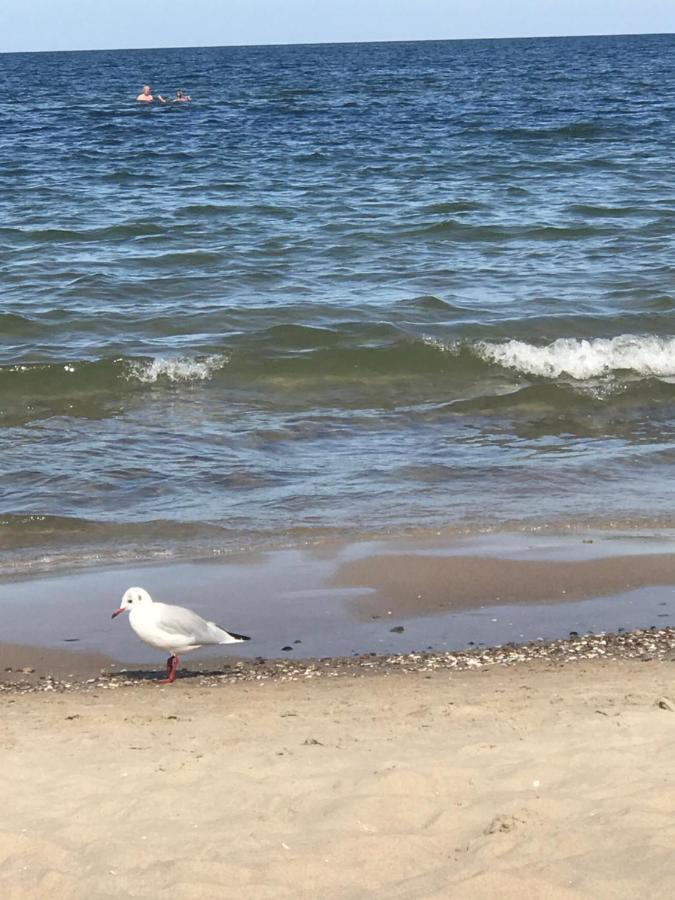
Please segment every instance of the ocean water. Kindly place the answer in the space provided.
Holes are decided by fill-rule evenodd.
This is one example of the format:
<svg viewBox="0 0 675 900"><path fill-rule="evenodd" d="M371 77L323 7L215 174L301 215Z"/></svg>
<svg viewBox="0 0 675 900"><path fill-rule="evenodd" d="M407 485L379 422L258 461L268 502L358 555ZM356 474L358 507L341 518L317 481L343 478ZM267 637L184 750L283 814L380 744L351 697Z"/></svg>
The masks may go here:
<svg viewBox="0 0 675 900"><path fill-rule="evenodd" d="M212 555L247 547L289 545L339 535L603 525L672 527L675 465L675 36L628 37L0 55L0 495L0 565L5 568L118 559ZM194 97L191 105L141 108L133 100L144 82L167 95L182 87Z"/></svg>

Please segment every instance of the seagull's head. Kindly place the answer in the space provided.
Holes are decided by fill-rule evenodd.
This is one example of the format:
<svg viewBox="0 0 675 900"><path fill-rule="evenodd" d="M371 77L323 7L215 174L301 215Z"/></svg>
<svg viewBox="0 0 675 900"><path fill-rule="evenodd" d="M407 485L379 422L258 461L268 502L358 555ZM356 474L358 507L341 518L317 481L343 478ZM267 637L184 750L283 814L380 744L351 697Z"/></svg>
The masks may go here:
<svg viewBox="0 0 675 900"><path fill-rule="evenodd" d="M124 594L122 598L120 607L112 613L113 618L128 609L132 609L139 605L152 603L152 599L149 593L141 587L130 587Z"/></svg>

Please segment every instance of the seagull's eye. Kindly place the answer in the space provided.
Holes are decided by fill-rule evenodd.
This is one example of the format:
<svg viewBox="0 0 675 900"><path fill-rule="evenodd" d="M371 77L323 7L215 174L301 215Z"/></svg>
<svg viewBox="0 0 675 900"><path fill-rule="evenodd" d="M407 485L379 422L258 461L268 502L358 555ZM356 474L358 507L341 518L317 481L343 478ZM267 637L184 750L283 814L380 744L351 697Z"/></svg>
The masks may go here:
<svg viewBox="0 0 675 900"><path fill-rule="evenodd" d="M129 605L130 604L133 602L133 598L129 598L128 601Z"/></svg>

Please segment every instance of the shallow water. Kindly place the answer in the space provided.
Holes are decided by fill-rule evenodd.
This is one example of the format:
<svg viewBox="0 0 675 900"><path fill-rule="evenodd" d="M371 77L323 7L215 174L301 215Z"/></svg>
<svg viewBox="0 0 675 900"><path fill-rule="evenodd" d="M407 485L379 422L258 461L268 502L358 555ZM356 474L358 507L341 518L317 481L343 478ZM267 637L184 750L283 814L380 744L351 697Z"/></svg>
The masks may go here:
<svg viewBox="0 0 675 900"><path fill-rule="evenodd" d="M675 270L673 263L675 102L672 98L674 36L2 55L0 246L0 564L12 566L215 553L277 542L296 544L324 535L604 522L674 525L671 483L675 458ZM132 98L147 80L166 95L181 86L195 98L190 106L139 108Z"/></svg>
<svg viewBox="0 0 675 900"><path fill-rule="evenodd" d="M573 572L576 562L631 556L635 559L672 552L674 536L609 539L597 534L589 544L576 537L548 537L503 534L466 538L447 544L430 545L427 541L371 542L333 546L329 548L234 554L219 562L127 566L34 578L0 579L0 607L3 613L2 643L103 655L124 663L163 663L166 655L141 643L124 617L110 619L128 585L144 585L156 600L192 607L203 617L251 637L250 642L222 647L207 647L183 660L187 669L200 659L210 659L218 666L232 657L300 659L368 653L403 653L428 650L443 651L567 637L572 630L580 634L669 626L675 618L675 591L671 585L648 584L619 592L587 579L587 589L571 599L573 592L562 589L548 597L544 589L533 599L508 604L489 592L478 604L452 584L444 590L428 576L427 556L479 556L486 561L566 561L571 566L559 585L583 584L587 576ZM341 586L340 572L353 561L373 561L374 555L390 556L394 561L403 553L415 576L419 599L404 610L395 596L379 606L371 604L375 591L367 579L352 587Z"/></svg>

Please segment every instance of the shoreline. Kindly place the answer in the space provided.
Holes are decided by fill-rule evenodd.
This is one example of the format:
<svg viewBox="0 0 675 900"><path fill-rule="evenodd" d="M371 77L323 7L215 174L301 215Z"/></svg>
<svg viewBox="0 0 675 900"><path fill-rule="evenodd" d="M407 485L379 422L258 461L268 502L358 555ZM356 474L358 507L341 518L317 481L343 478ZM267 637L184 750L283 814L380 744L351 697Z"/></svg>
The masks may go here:
<svg viewBox="0 0 675 900"><path fill-rule="evenodd" d="M236 532L236 538L223 526L206 523L173 523L162 520L134 525L93 521L84 521L90 540L74 536L80 523L45 515L5 515L0 523L3 546L0 552L0 583L81 574L102 569L139 568L158 565L207 565L225 563L241 558L288 552L327 552L349 545L421 545L492 542L516 537L523 541L562 538L573 541L631 540L636 541L667 540L675 544L675 517L634 514L604 518L593 514L581 519L540 520L535 518L505 519L497 523L480 520L432 525L399 525L393 528L299 527L285 529L282 534L258 531ZM16 521L31 522L28 532L16 532ZM147 527L157 532L151 541L147 537Z"/></svg>
<svg viewBox="0 0 675 900"><path fill-rule="evenodd" d="M109 619L125 589L134 584L146 588L157 600L187 606L226 629L251 635L251 641L222 652L207 647L182 661L186 671L230 667L233 660L307 660L360 657L370 653L385 657L424 652L439 654L465 652L471 649L558 641L573 632L580 634L657 629L675 624L675 552L673 535L612 534L590 537L502 533L451 539L443 535L414 540L358 542L262 553L243 553L222 561L106 568L0 581L0 608L3 612L0 682L19 668L34 668L42 675L97 677L102 669L145 667L160 671L165 656L141 643L124 619Z"/></svg>
<svg viewBox="0 0 675 900"><path fill-rule="evenodd" d="M214 669L215 660L204 660L179 670L174 685L156 687L173 691L178 683L187 688L210 688L242 683L278 683L326 678L357 679L377 675L385 677L402 674L456 673L491 668L515 668L535 663L550 668L562 668L572 664L596 660L608 662L675 662L675 626L662 629L640 629L624 633L574 634L564 639L478 648L455 652L414 652L395 655L370 653L357 656L291 660L258 658L253 660L234 659ZM127 667L101 657L56 651L35 652L37 648L0 644L0 652L5 660L12 659L13 665L5 666L0 678L0 692L11 695L43 692L74 693L151 686L162 676L160 668L148 666ZM35 665L22 665L22 661L32 655ZM92 667L101 664L102 668L94 676Z"/></svg>

